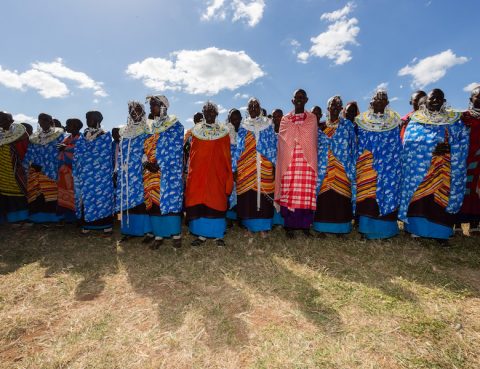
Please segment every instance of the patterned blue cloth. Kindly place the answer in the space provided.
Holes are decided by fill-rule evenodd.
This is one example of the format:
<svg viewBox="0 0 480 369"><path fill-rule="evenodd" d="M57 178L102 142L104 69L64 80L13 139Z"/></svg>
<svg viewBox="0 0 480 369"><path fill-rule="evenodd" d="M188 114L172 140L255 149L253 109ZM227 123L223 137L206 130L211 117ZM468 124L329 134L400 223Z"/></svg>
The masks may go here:
<svg viewBox="0 0 480 369"><path fill-rule="evenodd" d="M58 138L44 145L36 144L30 142L23 162L27 175L31 163L42 167L41 172L51 179L57 181L58 179L58 152L57 145L62 142L65 137L65 134L61 134Z"/></svg>
<svg viewBox="0 0 480 369"><path fill-rule="evenodd" d="M123 137L120 142L120 150L117 161L117 172L116 205L116 212L123 211L136 207L144 202L143 166L142 161L144 153L144 140L148 138L148 134L144 133L133 138L127 138Z"/></svg>
<svg viewBox="0 0 480 369"><path fill-rule="evenodd" d="M276 165L277 149L277 136L275 133L273 125L272 125L259 132L259 136L256 142L256 150L274 165ZM237 141L237 146L235 150L234 155L232 155L232 171L236 173L237 169L238 161L245 148L245 142L246 136L249 131L243 127L240 127L238 132Z"/></svg>
<svg viewBox="0 0 480 369"><path fill-rule="evenodd" d="M320 128L318 131L318 145L317 149L318 167L318 173L317 186L316 190L318 195L327 172L328 158L328 150L330 149L335 157L338 159L345 169L346 174L351 184L352 194L352 202L355 206L356 198L356 169L357 149L356 136L354 126L350 120L340 118L339 124L333 136L330 139Z"/></svg>
<svg viewBox="0 0 480 369"><path fill-rule="evenodd" d="M401 161L400 162L402 149L400 134L400 128L398 127L388 131L379 132L367 131L358 126L358 157L366 150L370 151L373 156L373 167L377 174L377 179L376 200L379 207L380 216L386 215L394 211L398 208L400 200L399 189L400 189Z"/></svg>
<svg viewBox="0 0 480 369"><path fill-rule="evenodd" d="M407 223L407 214L410 203L414 193L422 182L430 167L433 152L438 143L444 142L446 130L448 131L448 142L450 146L451 160L451 172L449 201L446 210L449 213L457 213L462 205L466 183L466 160L468 152L469 138L469 133L467 128L460 119L456 123L445 125L422 124L415 121L410 121L407 127L404 137L404 148L402 158L403 165L402 169L401 200L399 214L399 219Z"/></svg>
<svg viewBox="0 0 480 369"><path fill-rule="evenodd" d="M113 213L113 195L114 193L112 175L113 175L112 150L112 138L110 133L106 133L89 142L82 134L76 144L73 162L73 171L75 194L75 199L76 215L80 219L82 215L82 206L83 204L84 218L85 222L91 222L111 216Z"/></svg>
<svg viewBox="0 0 480 369"><path fill-rule="evenodd" d="M181 212L183 203L183 179L182 175L183 165L183 147L184 127L178 120L173 126L160 134L157 142L156 159L160 168L161 175L160 192L160 209L162 214L177 213Z"/></svg>

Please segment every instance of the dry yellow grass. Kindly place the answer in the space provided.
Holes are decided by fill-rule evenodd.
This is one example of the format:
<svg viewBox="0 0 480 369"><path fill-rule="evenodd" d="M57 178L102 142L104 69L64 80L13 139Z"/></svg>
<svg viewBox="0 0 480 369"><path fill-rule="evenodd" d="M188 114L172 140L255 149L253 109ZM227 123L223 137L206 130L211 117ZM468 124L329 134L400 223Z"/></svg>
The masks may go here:
<svg viewBox="0 0 480 369"><path fill-rule="evenodd" d="M188 236L183 249L175 252L168 242L160 251L151 251L138 240L119 245L115 239L104 239L95 235L80 237L75 227L44 229L40 227L15 229L3 225L0 229L0 367L7 368L383 368L480 368L480 238L456 236L449 248L444 248L431 241L413 241L405 235L388 242L362 242L356 232L344 239L329 237L324 240L300 238L288 242L280 230L274 230L267 239L245 237L243 230L234 228L227 234L227 249L219 249L210 243L198 249L190 249Z"/></svg>

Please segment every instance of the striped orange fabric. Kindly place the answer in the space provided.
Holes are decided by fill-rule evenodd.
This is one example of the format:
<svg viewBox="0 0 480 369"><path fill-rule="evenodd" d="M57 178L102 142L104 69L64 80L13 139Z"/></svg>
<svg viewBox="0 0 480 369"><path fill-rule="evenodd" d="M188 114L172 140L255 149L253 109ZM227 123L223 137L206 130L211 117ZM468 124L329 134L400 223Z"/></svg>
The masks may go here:
<svg viewBox="0 0 480 369"><path fill-rule="evenodd" d="M376 184L377 174L373 167L373 155L370 151L366 150L360 156L357 161L357 203L361 202L368 199L376 199Z"/></svg>
<svg viewBox="0 0 480 369"><path fill-rule="evenodd" d="M336 131L337 127L325 127L325 130L324 128L323 132L327 137L331 138L334 134Z"/></svg>
<svg viewBox="0 0 480 369"><path fill-rule="evenodd" d="M237 169L237 194L240 195L250 190L257 191L257 159L256 142L253 133L248 131L245 140L245 149L239 159ZM261 155L261 192L266 194L273 193L275 188L274 175L274 166L268 159Z"/></svg>
<svg viewBox="0 0 480 369"><path fill-rule="evenodd" d="M321 194L327 191L332 190L343 196L347 198L351 198L351 187L350 182L347 177L344 167L341 163L333 154L331 150L328 150L328 157L327 172L325 176L320 190L320 194Z"/></svg>
<svg viewBox="0 0 480 369"><path fill-rule="evenodd" d="M413 195L411 202L414 202L430 195L434 195L434 201L445 209L448 205L450 190L450 177L451 169L450 154L445 154L443 155L433 156L430 167L424 179Z"/></svg>
<svg viewBox="0 0 480 369"><path fill-rule="evenodd" d="M27 191L28 195L27 200L29 204L34 201L41 195L43 195L46 202L57 201L58 195L58 189L56 181L51 179L42 173L34 170L31 167L28 174Z"/></svg>
<svg viewBox="0 0 480 369"><path fill-rule="evenodd" d="M161 175L160 170L156 173L152 173L147 170L143 170L144 194L144 200L147 210L152 208L153 204L160 206L160 181ZM151 136L145 140L144 145L144 152L147 158L147 162L156 163L156 149L157 141L159 137L158 133Z"/></svg>

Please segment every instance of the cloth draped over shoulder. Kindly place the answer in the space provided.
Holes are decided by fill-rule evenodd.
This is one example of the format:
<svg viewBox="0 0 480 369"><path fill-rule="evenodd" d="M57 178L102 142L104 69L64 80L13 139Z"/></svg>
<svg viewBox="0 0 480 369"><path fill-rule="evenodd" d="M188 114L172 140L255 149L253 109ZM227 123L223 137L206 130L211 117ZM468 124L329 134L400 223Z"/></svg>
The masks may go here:
<svg viewBox="0 0 480 369"><path fill-rule="evenodd" d="M453 214L459 211L463 201L466 182L466 162L469 138L468 130L461 120L459 115L451 115L442 123L432 123L424 121L421 114L413 114L405 132L404 141L401 193L401 200L399 214L399 219L406 222L408 209L412 198L415 192L424 179L431 165L434 150L439 143L448 142L450 149L450 190L446 212Z"/></svg>
<svg viewBox="0 0 480 369"><path fill-rule="evenodd" d="M281 197L281 188L282 178L291 163L297 142L302 150L307 164L314 172L316 178L318 173L317 160L317 141L318 137L317 126L317 118L313 113L307 112L304 113L304 121L301 123L295 123L296 120L294 111L284 116L281 121L278 136L276 169L275 174L275 201L277 205Z"/></svg>
<svg viewBox="0 0 480 369"><path fill-rule="evenodd" d="M26 172L32 164L40 166L42 168L41 172L52 180L57 181L58 177L58 157L57 159L58 152L57 145L63 141L65 137L63 133L55 136L55 138L44 144L39 142L31 137L29 145L24 160L24 165Z"/></svg>
<svg viewBox="0 0 480 369"><path fill-rule="evenodd" d="M161 174L160 193L160 209L162 214L174 213L178 213L182 210L183 188L183 179L182 175L183 165L183 151L184 129L183 125L178 121L175 124L159 134L156 151L156 159L159 166Z"/></svg>
<svg viewBox="0 0 480 369"><path fill-rule="evenodd" d="M105 133L92 140L88 140L82 135L76 143L73 162L74 187L75 191L76 213L77 218L82 218L82 209L85 222L91 222L111 216L113 213L113 197L114 193L112 176L113 174L113 164L112 160L113 152L111 133Z"/></svg>
<svg viewBox="0 0 480 369"><path fill-rule="evenodd" d="M341 118L335 132L332 137L328 137L325 133L320 130L318 134L318 171L317 196L321 188L327 171L328 161L328 151L331 150L332 154L339 160L345 170L347 177L350 182L352 190L352 201L355 205L355 199L356 167L357 149L356 136L354 126L350 120Z"/></svg>
<svg viewBox="0 0 480 369"><path fill-rule="evenodd" d="M400 117L392 112L393 115L385 122L376 127L376 122L363 120L364 114L357 117L356 122L358 125L358 152L357 159L366 151L370 152L373 157L373 168L376 173L376 201L378 205L380 216L384 216L393 212L398 208L400 200L399 192L400 186L401 164L401 155L402 149L399 124L401 123Z"/></svg>
<svg viewBox="0 0 480 369"><path fill-rule="evenodd" d="M23 166L23 161L28 148L28 136L23 125L19 124L13 123L12 133L11 137L4 136L0 141L0 145L3 150L5 150L5 162L0 162L0 182L0 194L7 195L13 193L16 195L27 195L27 184L26 173ZM3 181L8 182L7 180L11 175L13 183L3 183Z"/></svg>
<svg viewBox="0 0 480 369"><path fill-rule="evenodd" d="M119 145L119 153L116 166L118 173L117 178L116 201L116 211L121 212L136 207L144 202L143 168L144 142L150 136L146 133L140 133L140 128L138 133L128 137L122 136Z"/></svg>
<svg viewBox="0 0 480 369"><path fill-rule="evenodd" d="M185 199L185 204L186 208L198 205L204 205L212 209L219 211L227 211L228 196L232 193L233 185L232 162L230 148L230 139L227 128L217 125L210 127L197 124L193 130L193 135L190 152L190 161L187 180Z"/></svg>
<svg viewBox="0 0 480 369"><path fill-rule="evenodd" d="M245 140L248 132L252 132L254 135L256 143L256 151L258 152L274 165L276 165L277 149L277 137L275 133L274 128L269 119L265 118L266 122L259 126L242 124L238 130L237 139L237 144L233 152L232 161L232 169L234 173L237 169L237 164L239 159L245 148Z"/></svg>
<svg viewBox="0 0 480 369"><path fill-rule="evenodd" d="M461 211L464 214L480 216L480 138L480 117L472 115L471 111L466 111L462 116L462 120L469 129L470 131L470 138L467 162L467 181L465 195Z"/></svg>

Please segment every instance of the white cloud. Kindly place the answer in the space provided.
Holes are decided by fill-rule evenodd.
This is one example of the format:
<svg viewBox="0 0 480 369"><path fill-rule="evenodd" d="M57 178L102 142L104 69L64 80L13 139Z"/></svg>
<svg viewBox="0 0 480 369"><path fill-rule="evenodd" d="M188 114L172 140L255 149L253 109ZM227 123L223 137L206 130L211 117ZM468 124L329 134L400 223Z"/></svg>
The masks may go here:
<svg viewBox="0 0 480 369"><path fill-rule="evenodd" d="M414 78L411 84L412 88L423 88L432 83L436 82L445 76L447 70L456 65L459 65L465 63L469 60L467 57L458 57L449 49L438 54L421 59L415 64L407 65L401 69L398 73L399 76L405 76L410 75Z"/></svg>
<svg viewBox="0 0 480 369"><path fill-rule="evenodd" d="M219 104L218 107L218 113L221 114L226 113L228 110L226 108Z"/></svg>
<svg viewBox="0 0 480 369"><path fill-rule="evenodd" d="M245 19L250 27L256 26L262 18L265 6L264 0L256 0L248 2L243 1L239 0L234 0L233 3L234 12L233 21Z"/></svg>
<svg viewBox="0 0 480 369"><path fill-rule="evenodd" d="M203 21L204 20L211 20L212 18L217 17L223 20L226 16L226 13L224 9L222 9L224 5L225 0L212 0L210 4L207 8L205 12L202 16Z"/></svg>
<svg viewBox="0 0 480 369"><path fill-rule="evenodd" d="M43 62L33 63L32 66L34 69L48 73L57 78L65 79L74 81L78 83L78 88L83 89L91 89L94 91L94 95L100 97L104 97L108 96L103 87L103 83L95 81L86 74L82 72L78 72L71 69L65 66L61 58L57 58L54 62L46 63Z"/></svg>
<svg viewBox="0 0 480 369"><path fill-rule="evenodd" d="M474 82L472 83L471 83L463 88L464 91L470 93L474 88L479 87L480 87L480 82Z"/></svg>
<svg viewBox="0 0 480 369"><path fill-rule="evenodd" d="M290 45L294 48L299 48L301 45L299 41L295 39L291 39L290 41Z"/></svg>
<svg viewBox="0 0 480 369"><path fill-rule="evenodd" d="M235 99L245 99L249 98L249 95L247 94L236 93L234 96Z"/></svg>
<svg viewBox="0 0 480 369"><path fill-rule="evenodd" d="M346 48L349 45L358 45L356 38L360 30L358 26L358 19L354 18L346 18L354 8L355 4L350 2L343 8L330 13L326 13L322 14L321 19L334 23L329 25L326 31L321 33L315 37L311 38L312 45L309 51L303 51L297 54L297 60L302 63L306 63L311 55L312 56L334 60L335 64L341 65L352 60L351 51Z"/></svg>
<svg viewBox="0 0 480 369"><path fill-rule="evenodd" d="M22 89L23 87L23 83L20 76L17 71L11 72L13 71L5 70L0 66L0 84L3 84L5 87L17 89Z"/></svg>
<svg viewBox="0 0 480 369"><path fill-rule="evenodd" d="M293 55L297 55L298 52L302 45L301 44L299 41L293 38L288 38L284 40L281 42L282 46L286 46L290 48Z"/></svg>
<svg viewBox="0 0 480 369"><path fill-rule="evenodd" d="M298 62L306 64L308 61L309 56L310 58L310 54L307 52L301 52L297 54L297 60Z"/></svg>
<svg viewBox="0 0 480 369"><path fill-rule="evenodd" d="M28 89L35 89L41 96L45 98L64 97L68 95L69 91L68 87L63 82L49 74L35 69L31 69L23 73L19 73L15 71L4 70L0 65L0 83L6 87L24 91Z"/></svg>
<svg viewBox="0 0 480 369"><path fill-rule="evenodd" d="M250 58L244 51L232 51L211 47L203 50L183 50L172 53L171 60L160 58L150 58L128 65L126 73L135 79L141 79L146 87L157 91L170 90L180 90L192 94L200 94L213 95L225 89L232 90L250 83L265 74L257 63Z"/></svg>
<svg viewBox="0 0 480 369"><path fill-rule="evenodd" d="M13 115L13 118L16 123L24 123L35 124L37 123L37 119L33 117L20 113L18 114Z"/></svg>
<svg viewBox="0 0 480 369"><path fill-rule="evenodd" d="M224 21L227 17L231 17L233 22L241 20L245 21L250 27L256 26L260 21L262 19L265 6L265 0L232 0L228 1L222 0L211 0L205 11L202 15L202 20L208 21L217 18Z"/></svg>
<svg viewBox="0 0 480 369"><path fill-rule="evenodd" d="M391 97L393 98L389 98L389 102L392 102L400 100L399 99L399 97Z"/></svg>
<svg viewBox="0 0 480 369"><path fill-rule="evenodd" d="M320 19L322 20L326 20L332 22L334 22L347 16L355 8L355 4L352 2L348 2L344 8L328 13L325 13L321 15Z"/></svg>
<svg viewBox="0 0 480 369"><path fill-rule="evenodd" d="M104 97L107 95L103 88L102 83L95 81L84 73L75 71L65 66L61 58L57 58L54 62L48 63L38 62L31 65L32 68L22 73L5 69L0 66L0 83L6 87L24 91L30 89L36 90L43 98L59 98L66 97L71 92L63 80L69 80L76 81L80 89L92 89L95 96Z"/></svg>

